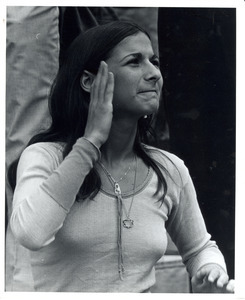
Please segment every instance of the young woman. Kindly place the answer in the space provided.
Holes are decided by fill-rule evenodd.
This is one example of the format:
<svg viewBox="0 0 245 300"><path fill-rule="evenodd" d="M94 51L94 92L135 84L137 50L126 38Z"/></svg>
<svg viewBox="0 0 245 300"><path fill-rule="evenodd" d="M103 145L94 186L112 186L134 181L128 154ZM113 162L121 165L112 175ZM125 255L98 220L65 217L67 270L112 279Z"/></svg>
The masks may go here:
<svg viewBox="0 0 245 300"><path fill-rule="evenodd" d="M159 67L158 57L154 54L150 39L146 32L134 24L123 22L115 22L106 25L95 27L77 37L71 46L59 71L51 93L50 108L52 123L49 129L33 138L19 159L15 184L15 162L9 173L12 184L15 189L8 238L14 240L16 246L11 251L13 264L8 271L12 290L88 292L149 292L155 281L154 266L164 253L167 246L166 229L176 244L191 277L194 292L234 292L233 281L229 281L223 257L215 243L207 232L196 198L195 191L187 169L182 161L173 154L146 145L151 121L158 108L163 82Z"/></svg>

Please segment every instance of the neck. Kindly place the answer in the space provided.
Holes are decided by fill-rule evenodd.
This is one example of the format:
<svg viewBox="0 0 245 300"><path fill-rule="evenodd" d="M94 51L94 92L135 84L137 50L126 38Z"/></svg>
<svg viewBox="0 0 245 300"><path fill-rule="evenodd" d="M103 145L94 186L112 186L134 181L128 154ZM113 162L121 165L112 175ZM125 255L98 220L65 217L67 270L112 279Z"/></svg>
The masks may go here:
<svg viewBox="0 0 245 300"><path fill-rule="evenodd" d="M133 150L137 129L137 122L129 122L125 120L121 121L113 122L110 133L108 139L101 149L102 155L102 159L109 165L117 164L118 163L123 162L128 159L132 159L133 155L134 155Z"/></svg>

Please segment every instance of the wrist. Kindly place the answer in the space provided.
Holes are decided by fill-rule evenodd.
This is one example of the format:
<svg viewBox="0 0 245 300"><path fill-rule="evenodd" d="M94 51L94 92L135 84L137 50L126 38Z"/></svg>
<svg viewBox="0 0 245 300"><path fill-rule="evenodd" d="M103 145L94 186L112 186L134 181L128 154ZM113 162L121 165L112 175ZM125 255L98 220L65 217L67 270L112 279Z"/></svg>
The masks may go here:
<svg viewBox="0 0 245 300"><path fill-rule="evenodd" d="M86 134L82 137L85 139L96 147L96 148L100 149L101 145L102 147L102 141L101 143L100 139L95 136L87 135Z"/></svg>
<svg viewBox="0 0 245 300"><path fill-rule="evenodd" d="M93 139L88 138L84 136L81 138L85 140L95 148L98 154L99 160L101 157L101 153L99 148L96 143L96 142L93 141Z"/></svg>
<svg viewBox="0 0 245 300"><path fill-rule="evenodd" d="M227 273L227 270L223 268L220 264L211 262L209 263L207 263L202 266L197 270L196 274L202 271L202 269L214 269L214 268L218 269L223 272L226 273Z"/></svg>

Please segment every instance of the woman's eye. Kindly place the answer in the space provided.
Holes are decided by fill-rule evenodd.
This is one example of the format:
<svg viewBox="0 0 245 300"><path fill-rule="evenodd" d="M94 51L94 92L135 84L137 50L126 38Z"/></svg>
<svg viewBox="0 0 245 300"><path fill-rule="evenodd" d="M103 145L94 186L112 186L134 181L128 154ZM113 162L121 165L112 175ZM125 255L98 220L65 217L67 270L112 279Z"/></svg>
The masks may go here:
<svg viewBox="0 0 245 300"><path fill-rule="evenodd" d="M138 65L139 64L139 60L136 58L134 59L132 59L127 62L127 64Z"/></svg>
<svg viewBox="0 0 245 300"><path fill-rule="evenodd" d="M160 67L160 63L158 59L156 59L152 61L152 64L159 68Z"/></svg>

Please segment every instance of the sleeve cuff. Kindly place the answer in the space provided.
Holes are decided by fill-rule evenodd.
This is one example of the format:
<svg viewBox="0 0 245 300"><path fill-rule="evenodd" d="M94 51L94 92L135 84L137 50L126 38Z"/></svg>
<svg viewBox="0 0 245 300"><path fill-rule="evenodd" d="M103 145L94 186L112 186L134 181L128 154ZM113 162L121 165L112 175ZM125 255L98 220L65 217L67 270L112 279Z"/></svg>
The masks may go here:
<svg viewBox="0 0 245 300"><path fill-rule="evenodd" d="M82 138L79 138L80 141L80 139L84 140L91 145L92 145L95 150L96 150L98 157L99 161L101 158L101 152L99 148L92 142L88 139L84 137L80 137Z"/></svg>

